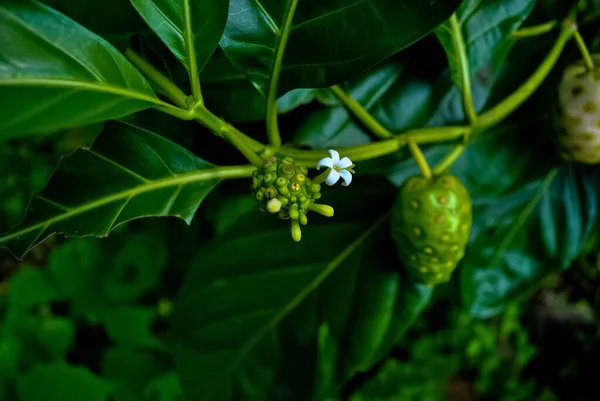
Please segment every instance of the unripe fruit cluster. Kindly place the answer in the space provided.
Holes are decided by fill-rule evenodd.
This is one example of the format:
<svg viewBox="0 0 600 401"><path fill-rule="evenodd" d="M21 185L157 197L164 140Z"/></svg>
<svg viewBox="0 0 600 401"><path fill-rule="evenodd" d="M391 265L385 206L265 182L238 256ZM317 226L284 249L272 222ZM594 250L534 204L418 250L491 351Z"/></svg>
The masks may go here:
<svg viewBox="0 0 600 401"><path fill-rule="evenodd" d="M311 183L311 179L307 177L308 170L303 166L297 165L293 159L288 157L281 159L272 157L265 160L262 166L253 173L252 182L252 191L255 198L259 203L262 211L278 215L279 218L297 220L303 225L307 224L306 214L311 204L321 197L321 185Z"/></svg>

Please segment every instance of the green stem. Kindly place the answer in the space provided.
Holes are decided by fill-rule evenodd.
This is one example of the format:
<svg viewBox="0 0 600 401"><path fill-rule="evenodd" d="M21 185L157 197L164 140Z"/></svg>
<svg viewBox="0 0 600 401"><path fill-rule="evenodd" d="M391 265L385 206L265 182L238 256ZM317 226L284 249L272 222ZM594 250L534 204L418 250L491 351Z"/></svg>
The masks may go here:
<svg viewBox="0 0 600 401"><path fill-rule="evenodd" d="M378 137L382 139L392 138L393 134L380 124L359 102L346 92L338 85L335 85L329 88L334 95L370 130Z"/></svg>
<svg viewBox="0 0 600 401"><path fill-rule="evenodd" d="M266 120L267 132L270 144L277 148L281 146L281 138L278 125L278 115L277 92L278 82L281 70L282 62L284 53L291 28L293 18L298 0L292 0L287 11L286 17L281 31L273 64L266 103Z"/></svg>
<svg viewBox="0 0 600 401"><path fill-rule="evenodd" d="M576 27L574 31L574 36L578 47L582 55L586 68L590 71L594 71L594 62L584 40Z"/></svg>
<svg viewBox="0 0 600 401"><path fill-rule="evenodd" d="M263 163L263 159L259 157L250 145L246 138L250 139L227 123L212 113L202 105L198 104L194 109L194 119L214 132L216 135L224 138L240 151L246 158L249 162L258 167L260 167Z"/></svg>
<svg viewBox="0 0 600 401"><path fill-rule="evenodd" d="M454 48L457 55L458 69L459 78L461 83L460 88L462 93L463 105L466 115L471 124L475 123L477 120L477 115L473 103L469 62L461 27L456 14L453 14L449 20L452 31L452 36L454 44Z"/></svg>
<svg viewBox="0 0 600 401"><path fill-rule="evenodd" d="M127 48L124 54L132 64L136 67L151 81L159 88L163 91L166 96L178 107L184 109L188 109L186 102L187 95L168 78L159 71L145 59L140 56L131 49Z"/></svg>
<svg viewBox="0 0 600 401"><path fill-rule="evenodd" d="M472 129L468 126L450 126L448 127L431 127L413 130L386 140L355 146L337 148L338 152L343 156L347 156L354 161L360 161L367 160L394 153L407 144L409 137L417 144L433 143L444 141L449 141L457 139L469 134ZM299 163L310 167L316 165L320 159L327 156L327 150L323 149L313 150L303 150L283 147L277 150L277 154L294 158Z"/></svg>
<svg viewBox="0 0 600 401"><path fill-rule="evenodd" d="M498 104L486 112L480 115L478 122L474 127L478 131L482 131L499 123L503 120L522 104L536 91L539 86L548 75L558 60L563 50L567 43L573 35L574 29L567 24L563 24L563 28L555 43L549 53L529 79L524 83L514 92Z"/></svg>
<svg viewBox="0 0 600 401"><path fill-rule="evenodd" d="M195 45L195 39L192 27L192 11L190 1L182 1L183 11L183 20L184 26L183 33L185 45L187 52L189 75L191 89L194 100L194 103L203 104L203 100L199 77L199 73L196 56Z"/></svg>
<svg viewBox="0 0 600 401"><path fill-rule="evenodd" d="M263 159L254 152L250 148L244 139L236 135L228 135L229 130L225 129L223 132L223 136L235 147L245 156L248 161L257 167L261 167L263 163Z"/></svg>
<svg viewBox="0 0 600 401"><path fill-rule="evenodd" d="M543 24L522 28L518 30L513 31L512 36L517 39L520 39L540 35L549 32L556 27L558 21L550 21Z"/></svg>
<svg viewBox="0 0 600 401"><path fill-rule="evenodd" d="M162 112L170 115L179 119L188 121L196 119L195 118L193 110L188 110L179 108L171 105L167 103L161 105L157 105L153 107Z"/></svg>
<svg viewBox="0 0 600 401"><path fill-rule="evenodd" d="M462 154L467 147L463 144L459 144L441 161L432 169L433 175L441 175L451 167Z"/></svg>
<svg viewBox="0 0 600 401"><path fill-rule="evenodd" d="M314 178L312 179L312 183L315 184L321 184L326 181L326 179L328 176L331 170L331 168L328 168L320 174Z"/></svg>
<svg viewBox="0 0 600 401"><path fill-rule="evenodd" d="M432 177L432 172L423 154L418 146L414 140L415 139L408 139L408 146L424 178L429 179Z"/></svg>
<svg viewBox="0 0 600 401"><path fill-rule="evenodd" d="M206 180L211 179L229 179L246 178L251 177L256 168L254 165L239 165L235 166L221 166L207 171Z"/></svg>

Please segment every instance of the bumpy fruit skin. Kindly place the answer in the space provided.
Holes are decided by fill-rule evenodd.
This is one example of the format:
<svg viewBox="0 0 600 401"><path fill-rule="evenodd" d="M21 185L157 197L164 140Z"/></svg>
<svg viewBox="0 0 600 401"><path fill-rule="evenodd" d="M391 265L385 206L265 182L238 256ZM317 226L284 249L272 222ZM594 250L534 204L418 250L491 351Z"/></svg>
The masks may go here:
<svg viewBox="0 0 600 401"><path fill-rule="evenodd" d="M288 157L281 159L273 157L264 160L263 166L253 172L252 181L252 192L255 198L259 202L261 211L272 213L285 220L289 219L296 220L303 225L307 224L306 213L313 202L321 197L321 186L317 184L312 184L311 179L307 177L308 170L303 166L297 165L293 159ZM275 198L280 202L270 202Z"/></svg>
<svg viewBox="0 0 600 401"><path fill-rule="evenodd" d="M434 285L448 281L460 261L464 256L472 224L472 204L468 191L457 177L449 174L444 174L428 180L420 176L410 177L402 186L393 209L392 222L392 234L401 260L411 276L426 285Z"/></svg>
<svg viewBox="0 0 600 401"><path fill-rule="evenodd" d="M571 65L565 69L559 88L559 102L560 114L558 118L559 130L558 141L562 159L588 164L595 164L600 163L600 55L595 55L594 60L597 67L592 71L588 71L582 61Z"/></svg>

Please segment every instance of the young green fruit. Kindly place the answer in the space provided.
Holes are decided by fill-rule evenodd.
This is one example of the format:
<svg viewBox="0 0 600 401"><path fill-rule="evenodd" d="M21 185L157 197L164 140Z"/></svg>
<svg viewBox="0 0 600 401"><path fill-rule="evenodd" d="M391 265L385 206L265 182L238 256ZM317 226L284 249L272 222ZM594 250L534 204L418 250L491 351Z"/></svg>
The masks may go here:
<svg viewBox="0 0 600 401"><path fill-rule="evenodd" d="M568 161L573 161L588 164L595 164L600 163L600 55L595 55L594 59L596 67L591 71L587 69L583 61L570 65L565 69L559 87L559 102L560 114L558 118L559 131L558 142L562 158Z"/></svg>
<svg viewBox="0 0 600 401"><path fill-rule="evenodd" d="M313 183L307 175L309 171L304 167L295 163L294 159L287 157L280 159L272 157L264 160L263 165L253 172L251 188L253 195L260 205L260 209L265 212L276 215L281 219L291 221L291 230L292 238L296 241L300 241L301 237L300 225L308 224L307 212L311 210L329 217L333 215L333 209L326 205L318 205L313 202L321 197L321 185Z"/></svg>
<svg viewBox="0 0 600 401"><path fill-rule="evenodd" d="M419 175L410 177L402 186L393 209L391 230L401 260L411 276L426 285L434 285L448 281L460 261L464 256L472 224L472 204L468 191L457 177L449 174L444 174L428 180Z"/></svg>

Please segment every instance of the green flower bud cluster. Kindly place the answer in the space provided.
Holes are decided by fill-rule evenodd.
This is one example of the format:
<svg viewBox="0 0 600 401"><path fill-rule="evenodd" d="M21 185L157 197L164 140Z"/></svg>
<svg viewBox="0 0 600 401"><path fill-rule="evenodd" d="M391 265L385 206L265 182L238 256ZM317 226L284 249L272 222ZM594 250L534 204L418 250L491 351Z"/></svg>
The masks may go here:
<svg viewBox="0 0 600 401"><path fill-rule="evenodd" d="M401 188L392 215L392 233L401 260L411 276L426 285L434 285L448 281L460 261L464 256L472 224L472 204L468 191L457 177L448 174L444 174L428 180L420 176L413 176L406 181Z"/></svg>
<svg viewBox="0 0 600 401"><path fill-rule="evenodd" d="M284 220L291 220L292 238L298 242L301 237L300 224L305 226L308 222L307 214L310 209L329 217L333 215L333 209L325 205L315 205L314 201L321 198L321 185L313 183L307 175L308 171L306 167L296 164L293 158L287 157L279 160L276 156L264 160L263 165L252 173L252 191L253 195L259 203L261 211L273 214Z"/></svg>

